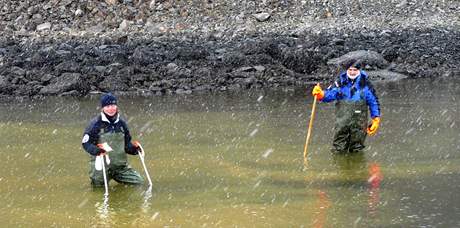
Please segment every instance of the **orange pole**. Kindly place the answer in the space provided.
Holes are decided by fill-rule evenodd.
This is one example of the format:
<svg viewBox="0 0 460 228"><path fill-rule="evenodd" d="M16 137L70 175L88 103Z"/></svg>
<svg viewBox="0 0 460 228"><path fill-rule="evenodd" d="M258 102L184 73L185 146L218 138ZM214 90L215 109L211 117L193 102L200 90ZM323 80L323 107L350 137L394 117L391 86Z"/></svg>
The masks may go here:
<svg viewBox="0 0 460 228"><path fill-rule="evenodd" d="M304 160L304 167L306 168L308 163L307 159L307 155L308 145L310 140L312 127L315 114L316 105L317 101L317 97L315 95L314 98L311 114L311 115L308 128L305 145L304 148L304 154L303 152Z"/></svg>

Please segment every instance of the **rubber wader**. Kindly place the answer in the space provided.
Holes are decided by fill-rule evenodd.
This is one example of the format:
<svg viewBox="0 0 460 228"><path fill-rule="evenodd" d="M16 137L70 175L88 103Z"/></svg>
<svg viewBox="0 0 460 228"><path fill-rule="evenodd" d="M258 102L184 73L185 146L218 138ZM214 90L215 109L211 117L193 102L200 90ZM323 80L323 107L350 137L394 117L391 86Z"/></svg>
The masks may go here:
<svg viewBox="0 0 460 228"><path fill-rule="evenodd" d="M368 119L368 108L366 103L363 98L363 92L361 92L362 99L356 102L340 100L336 102L336 116L335 133L333 141L333 147L332 151L336 153L345 153L350 152L350 153L362 151L365 148L364 143L367 135L366 131Z"/></svg>
<svg viewBox="0 0 460 228"><path fill-rule="evenodd" d="M124 134L120 132L119 133L111 132L101 133L99 144L106 142L113 150L108 153L110 160L110 164L106 165L107 169L107 176L108 180L113 179L119 183L130 184L142 184L144 180L143 179L138 172L137 172L128 165L127 156L125 152ZM93 186L104 186L104 183L102 171L95 170L95 156L91 156L90 165L90 176L91 182Z"/></svg>

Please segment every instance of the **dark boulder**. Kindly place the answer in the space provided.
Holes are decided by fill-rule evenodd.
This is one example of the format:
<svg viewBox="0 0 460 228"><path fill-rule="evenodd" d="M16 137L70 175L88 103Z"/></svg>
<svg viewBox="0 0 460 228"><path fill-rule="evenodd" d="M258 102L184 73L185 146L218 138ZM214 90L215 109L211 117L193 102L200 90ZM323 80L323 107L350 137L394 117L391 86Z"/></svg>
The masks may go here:
<svg viewBox="0 0 460 228"><path fill-rule="evenodd" d="M55 95L60 94L74 90L81 94L81 95L86 94L89 90L90 86L81 74L77 73L64 73L58 77L51 80L50 84L40 89L39 93L43 95Z"/></svg>
<svg viewBox="0 0 460 228"><path fill-rule="evenodd" d="M332 59L327 62L328 65L337 66L341 66L345 63L351 59L353 59L361 61L365 68L368 69L384 69L389 66L389 64L382 55L374 51L364 50L360 50L356 51L350 52L337 58Z"/></svg>

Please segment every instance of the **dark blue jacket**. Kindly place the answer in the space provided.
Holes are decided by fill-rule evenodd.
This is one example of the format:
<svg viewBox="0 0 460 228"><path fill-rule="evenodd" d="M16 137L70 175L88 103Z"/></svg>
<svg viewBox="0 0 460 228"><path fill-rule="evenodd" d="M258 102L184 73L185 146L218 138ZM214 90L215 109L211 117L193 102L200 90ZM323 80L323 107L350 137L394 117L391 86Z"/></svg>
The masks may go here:
<svg viewBox="0 0 460 228"><path fill-rule="evenodd" d="M131 136L127 125L125 121L119 117L119 113L112 123L101 111L101 114L92 119L90 123L84 132L83 136L82 145L86 152L90 154L95 156L99 154L100 149L96 146L99 142L100 134L104 132L113 132L117 133L121 132L124 133L125 148L125 152L129 154L137 154L136 148L132 145L131 140Z"/></svg>
<svg viewBox="0 0 460 228"><path fill-rule="evenodd" d="M371 118L380 117L380 107L379 102L374 89L372 85L368 79L367 73L361 70L359 75L356 79L352 80L348 78L346 72L341 73L338 80L331 86L325 92L325 97L320 101L325 102L329 102L337 100L354 101L359 101L364 100L368 106L370 111ZM362 93L363 96L361 96L361 91Z"/></svg>

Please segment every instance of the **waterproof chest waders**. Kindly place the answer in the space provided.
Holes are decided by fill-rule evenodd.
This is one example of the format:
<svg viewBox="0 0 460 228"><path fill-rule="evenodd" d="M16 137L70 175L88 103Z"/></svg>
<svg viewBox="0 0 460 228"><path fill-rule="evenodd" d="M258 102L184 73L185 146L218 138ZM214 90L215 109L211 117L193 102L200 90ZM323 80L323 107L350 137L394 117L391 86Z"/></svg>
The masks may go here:
<svg viewBox="0 0 460 228"><path fill-rule="evenodd" d="M339 153L356 152L361 151L365 148L364 143L367 135L366 130L368 119L368 108L364 98L363 92L361 90L361 100L353 102L354 101L348 101L340 100L336 102L336 116L335 133L333 143L333 152Z"/></svg>
<svg viewBox="0 0 460 228"><path fill-rule="evenodd" d="M128 165L127 156L125 149L124 134L120 132L119 133L111 132L100 133L100 138L99 143L107 143L113 150L108 153L110 160L110 164L106 166L107 168L108 180L113 179L118 182L122 183L131 184L139 184L143 183L143 178L133 169ZM91 156L90 169L90 174L91 180L93 185L102 186L104 182L103 178L102 171L95 170L94 161L95 163L95 156Z"/></svg>

